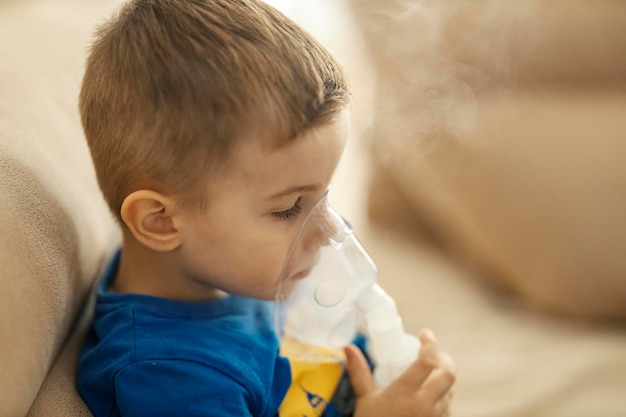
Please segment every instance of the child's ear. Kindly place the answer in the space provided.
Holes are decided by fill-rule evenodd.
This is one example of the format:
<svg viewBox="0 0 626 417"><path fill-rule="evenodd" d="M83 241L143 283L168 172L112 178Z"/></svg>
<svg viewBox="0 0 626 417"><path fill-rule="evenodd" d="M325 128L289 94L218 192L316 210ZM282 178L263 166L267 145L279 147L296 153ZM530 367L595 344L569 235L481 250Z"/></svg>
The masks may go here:
<svg viewBox="0 0 626 417"><path fill-rule="evenodd" d="M121 217L124 222L137 241L156 251L170 251L179 247L181 243L179 234L174 217L177 212L177 206L174 200L155 191L141 190L132 193L125 198L121 208Z"/></svg>

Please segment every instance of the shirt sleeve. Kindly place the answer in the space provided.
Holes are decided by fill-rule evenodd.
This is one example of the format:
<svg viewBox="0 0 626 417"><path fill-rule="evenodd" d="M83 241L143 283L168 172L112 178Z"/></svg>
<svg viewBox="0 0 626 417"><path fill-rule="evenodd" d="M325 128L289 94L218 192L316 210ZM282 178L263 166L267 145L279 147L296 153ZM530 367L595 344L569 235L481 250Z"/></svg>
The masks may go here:
<svg viewBox="0 0 626 417"><path fill-rule="evenodd" d="M202 364L189 361L171 360L154 360L135 363L121 370L115 378L116 401L121 417L160 416L166 417L183 416L193 417L198 416L208 417L237 416L253 416L252 403L248 390L241 384L222 372Z"/></svg>

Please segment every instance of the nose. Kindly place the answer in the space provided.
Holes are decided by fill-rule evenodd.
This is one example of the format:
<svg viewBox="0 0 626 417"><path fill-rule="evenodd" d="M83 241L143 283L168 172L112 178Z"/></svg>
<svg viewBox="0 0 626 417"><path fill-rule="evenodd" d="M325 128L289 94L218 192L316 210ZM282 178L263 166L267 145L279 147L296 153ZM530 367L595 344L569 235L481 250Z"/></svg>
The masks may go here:
<svg viewBox="0 0 626 417"><path fill-rule="evenodd" d="M337 229L333 223L331 217L324 206L320 206L311 216L302 237L304 248L308 251L312 251L329 244L329 239L333 237Z"/></svg>
<svg viewBox="0 0 626 417"><path fill-rule="evenodd" d="M322 204L318 205L310 215L302 237L304 241L305 248L309 250L316 249L322 246L328 245L330 241L343 242L348 234L350 233L351 227L341 215L337 212L324 200Z"/></svg>

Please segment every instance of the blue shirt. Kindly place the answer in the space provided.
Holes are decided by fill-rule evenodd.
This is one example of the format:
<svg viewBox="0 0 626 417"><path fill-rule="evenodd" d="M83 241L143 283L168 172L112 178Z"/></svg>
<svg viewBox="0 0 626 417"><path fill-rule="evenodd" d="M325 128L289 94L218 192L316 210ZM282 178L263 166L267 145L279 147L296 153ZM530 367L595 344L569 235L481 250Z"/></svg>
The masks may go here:
<svg viewBox="0 0 626 417"><path fill-rule="evenodd" d="M79 390L83 398L96 417L135 416L251 416L274 417L291 382L289 363L278 354L278 342L273 331L272 316L273 303L233 296L210 302L183 302L141 295L106 292L106 288L115 275L119 260L119 254L111 264L98 289L98 297L93 324L85 342L79 362L78 378Z"/></svg>

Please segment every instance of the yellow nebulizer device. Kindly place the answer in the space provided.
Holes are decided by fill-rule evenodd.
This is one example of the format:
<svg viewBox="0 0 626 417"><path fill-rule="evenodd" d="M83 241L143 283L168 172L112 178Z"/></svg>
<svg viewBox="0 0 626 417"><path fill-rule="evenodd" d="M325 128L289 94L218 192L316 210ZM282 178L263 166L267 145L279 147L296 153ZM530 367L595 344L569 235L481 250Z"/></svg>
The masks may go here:
<svg viewBox="0 0 626 417"><path fill-rule="evenodd" d="M307 215L282 267L275 303L275 328L280 340L281 354L289 359L292 371L292 384L279 412L281 417L321 415L332 396L343 374L345 362L343 348L352 342L361 328L366 333L371 356L374 362L374 376L378 385L383 388L403 372L417 357L420 345L416 337L405 332L394 301L377 283L378 268L356 237L350 224L330 206L326 193Z"/></svg>

